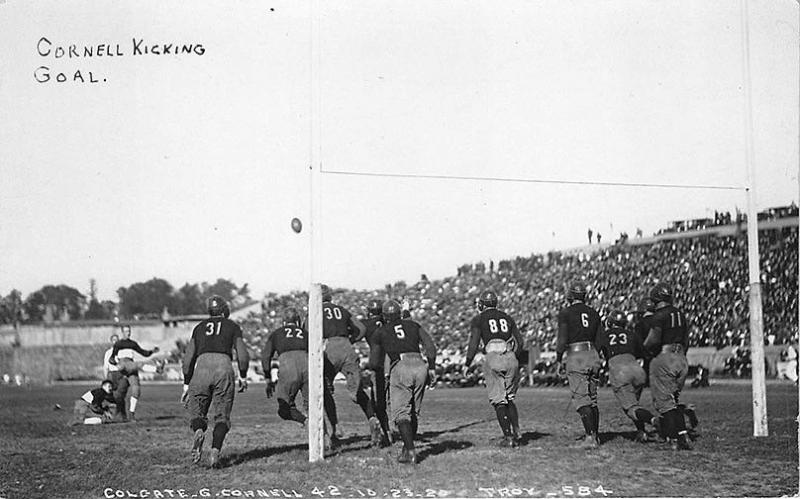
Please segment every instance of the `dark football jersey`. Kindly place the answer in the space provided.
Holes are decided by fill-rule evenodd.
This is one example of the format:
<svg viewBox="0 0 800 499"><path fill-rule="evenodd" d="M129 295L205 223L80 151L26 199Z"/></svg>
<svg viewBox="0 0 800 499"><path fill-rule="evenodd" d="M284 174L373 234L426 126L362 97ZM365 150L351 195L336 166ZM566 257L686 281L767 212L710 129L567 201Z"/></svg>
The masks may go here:
<svg viewBox="0 0 800 499"><path fill-rule="evenodd" d="M559 329L565 324L567 334L565 340L566 344L570 344L580 342L590 342L595 343L600 329L601 320L599 314L592 308L581 302L576 302L562 310L558 316Z"/></svg>
<svg viewBox="0 0 800 499"><path fill-rule="evenodd" d="M682 312L677 308L672 305L668 305L657 310L650 319L650 328L661 327L661 345L672 344L680 344L686 346L688 343L688 321Z"/></svg>
<svg viewBox="0 0 800 499"><path fill-rule="evenodd" d="M628 353L639 359L642 355L642 343L637 334L635 332L622 328L615 327L602 330L598 336L598 340L597 344L604 353L607 360L615 356Z"/></svg>
<svg viewBox="0 0 800 499"><path fill-rule="evenodd" d="M242 331L238 324L227 318L214 316L204 320L195 326L192 336L195 346L195 357L199 356L205 353L222 353L231 357L236 338L242 338Z"/></svg>
<svg viewBox="0 0 800 499"><path fill-rule="evenodd" d="M301 327L294 325L288 325L281 328L274 330L270 335L272 346L279 355L288 351L308 351L308 336L306 331Z"/></svg>
<svg viewBox="0 0 800 499"><path fill-rule="evenodd" d="M372 341L373 335L383 324L383 318L380 316L373 316L366 318L362 321L366 328L365 339L369 345Z"/></svg>
<svg viewBox="0 0 800 499"><path fill-rule="evenodd" d="M351 315L348 310L338 305L328 302L323 302L323 338L342 337L350 337L350 323Z"/></svg>
<svg viewBox="0 0 800 499"><path fill-rule="evenodd" d="M643 343L649 333L650 327L650 321L652 317L652 313L647 315L642 315L637 318L634 323L634 331L639 338L642 343Z"/></svg>
<svg viewBox="0 0 800 499"><path fill-rule="evenodd" d="M373 335L373 343L381 346L384 352L393 362L399 360L399 353L420 352L420 344L421 340L419 323L409 320L402 320L393 325L389 324L382 325Z"/></svg>
<svg viewBox="0 0 800 499"><path fill-rule="evenodd" d="M484 346L494 339L500 339L506 341L518 335L517 327L513 319L506 313L496 309L490 308L483 311L472 319L471 324L471 329L475 328L479 330Z"/></svg>

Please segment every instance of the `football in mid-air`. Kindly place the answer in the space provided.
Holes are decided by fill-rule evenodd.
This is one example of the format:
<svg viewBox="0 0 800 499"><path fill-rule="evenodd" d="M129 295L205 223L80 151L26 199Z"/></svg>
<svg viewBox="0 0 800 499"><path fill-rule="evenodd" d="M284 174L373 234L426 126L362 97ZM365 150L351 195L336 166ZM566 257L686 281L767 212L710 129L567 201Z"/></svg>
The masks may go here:
<svg viewBox="0 0 800 499"><path fill-rule="evenodd" d="M299 218L294 217L291 221L291 227L294 232L299 233L302 231L302 223Z"/></svg>

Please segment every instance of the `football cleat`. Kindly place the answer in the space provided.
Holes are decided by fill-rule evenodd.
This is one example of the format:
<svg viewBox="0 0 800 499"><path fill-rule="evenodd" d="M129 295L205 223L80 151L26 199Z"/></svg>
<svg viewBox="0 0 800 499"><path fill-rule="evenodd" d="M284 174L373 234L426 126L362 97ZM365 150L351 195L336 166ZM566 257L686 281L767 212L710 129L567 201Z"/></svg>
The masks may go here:
<svg viewBox="0 0 800 499"><path fill-rule="evenodd" d="M193 443L191 451L192 464L197 464L201 461L202 455L202 451L204 440L205 432L201 429L197 429L194 434L193 439Z"/></svg>
<svg viewBox="0 0 800 499"><path fill-rule="evenodd" d="M677 441L677 448L681 450L694 450L690 440L688 435L685 431L679 434Z"/></svg>
<svg viewBox="0 0 800 499"><path fill-rule="evenodd" d="M209 463L211 467L217 469L221 468L220 455L220 450L218 449L212 448L209 454Z"/></svg>
<svg viewBox="0 0 800 499"><path fill-rule="evenodd" d="M371 444L373 447L377 447L381 446L382 440L383 435L380 423L377 418L378 417L373 416L368 421L371 438Z"/></svg>
<svg viewBox="0 0 800 499"><path fill-rule="evenodd" d="M648 442L648 438L646 433L641 430L637 431L634 441L638 443L644 443Z"/></svg>
<svg viewBox="0 0 800 499"><path fill-rule="evenodd" d="M596 434L586 435L583 441L583 448L589 449L593 448L597 448L599 445L599 440Z"/></svg>
<svg viewBox="0 0 800 499"><path fill-rule="evenodd" d="M398 462L404 464L416 464L417 460L415 450L413 449L408 449L404 447L401 452L400 456L398 458Z"/></svg>

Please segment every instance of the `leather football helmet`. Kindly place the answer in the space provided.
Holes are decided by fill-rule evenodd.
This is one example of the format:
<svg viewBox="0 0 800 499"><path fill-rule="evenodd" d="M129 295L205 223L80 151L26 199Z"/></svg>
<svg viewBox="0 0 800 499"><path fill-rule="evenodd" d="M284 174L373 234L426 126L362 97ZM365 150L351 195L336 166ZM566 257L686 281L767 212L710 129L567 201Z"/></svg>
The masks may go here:
<svg viewBox="0 0 800 499"><path fill-rule="evenodd" d="M650 292L650 298L656 305L660 302L672 303L673 297L672 292L668 285L663 283L659 283L652 288Z"/></svg>
<svg viewBox="0 0 800 499"><path fill-rule="evenodd" d="M382 305L382 314L386 322L391 322L399 320L401 318L402 308L398 302L394 300L389 300Z"/></svg>
<svg viewBox="0 0 800 499"><path fill-rule="evenodd" d="M567 297L569 300L584 301L586 300L587 292L587 284L582 280L576 280L571 283L567 291Z"/></svg>
<svg viewBox="0 0 800 499"><path fill-rule="evenodd" d="M372 316L378 316L382 314L383 303L379 300L370 300L368 303L366 308L369 315Z"/></svg>
<svg viewBox="0 0 800 499"><path fill-rule="evenodd" d="M606 318L606 326L610 328L615 327L624 329L627 325L628 321L625 313L619 310L612 310Z"/></svg>
<svg viewBox="0 0 800 499"><path fill-rule="evenodd" d="M228 304L225 299L218 295L214 295L209 297L207 301L207 310L210 316L214 317L217 316L229 317L230 313L230 309Z"/></svg>
<svg viewBox="0 0 800 499"><path fill-rule="evenodd" d="M490 290L486 290L481 293L478 299L478 309L483 310L489 308L497 307L498 303L498 296L494 291Z"/></svg>

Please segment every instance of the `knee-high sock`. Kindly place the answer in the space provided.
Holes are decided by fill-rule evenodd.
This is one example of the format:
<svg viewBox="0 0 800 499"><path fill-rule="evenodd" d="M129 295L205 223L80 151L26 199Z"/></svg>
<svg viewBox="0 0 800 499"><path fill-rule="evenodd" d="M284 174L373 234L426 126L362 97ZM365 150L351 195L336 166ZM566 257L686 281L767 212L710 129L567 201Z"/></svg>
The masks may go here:
<svg viewBox="0 0 800 499"><path fill-rule="evenodd" d="M509 415L508 406L505 404L498 404L494 406L496 413L496 417L504 435L505 436L512 436L511 427L511 421Z"/></svg>

